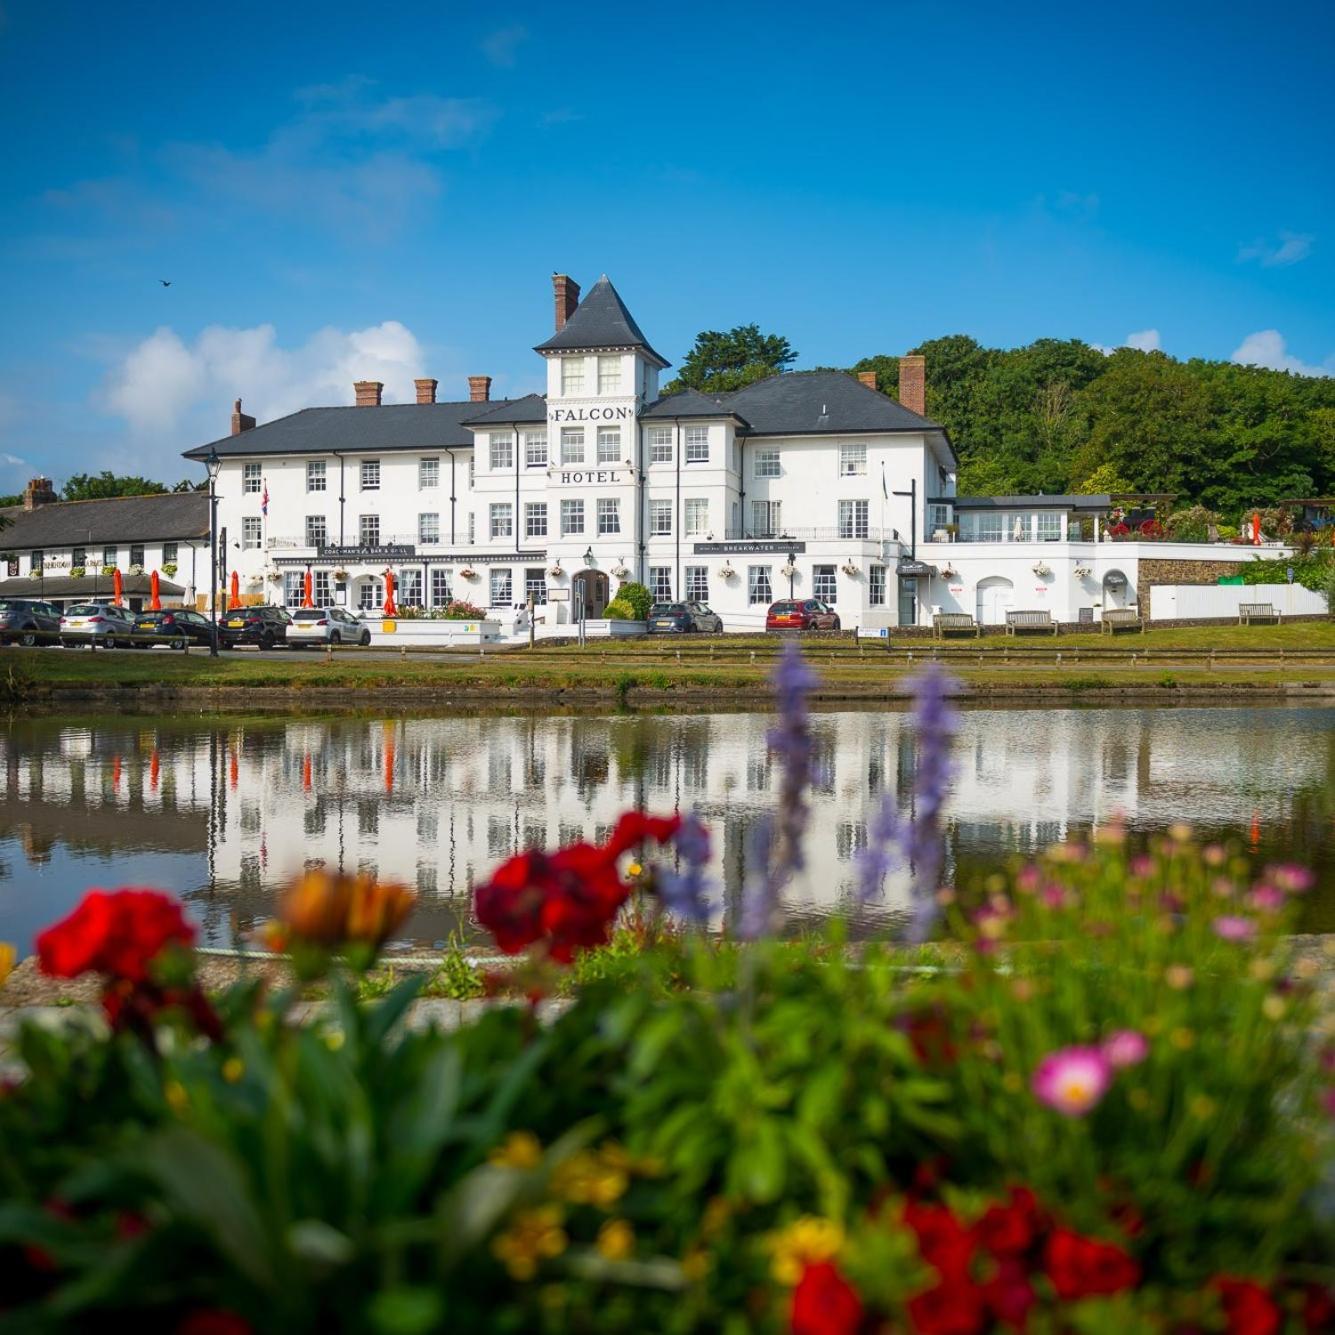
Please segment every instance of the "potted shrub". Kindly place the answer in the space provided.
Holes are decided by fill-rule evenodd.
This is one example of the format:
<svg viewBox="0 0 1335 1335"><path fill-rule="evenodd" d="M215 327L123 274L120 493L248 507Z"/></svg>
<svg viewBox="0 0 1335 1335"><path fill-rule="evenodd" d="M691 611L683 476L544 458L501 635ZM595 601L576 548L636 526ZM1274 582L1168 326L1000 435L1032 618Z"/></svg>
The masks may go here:
<svg viewBox="0 0 1335 1335"><path fill-rule="evenodd" d="M654 600L647 587L637 582L622 583L618 588L614 602L623 602L629 605L635 615L623 619L647 620Z"/></svg>

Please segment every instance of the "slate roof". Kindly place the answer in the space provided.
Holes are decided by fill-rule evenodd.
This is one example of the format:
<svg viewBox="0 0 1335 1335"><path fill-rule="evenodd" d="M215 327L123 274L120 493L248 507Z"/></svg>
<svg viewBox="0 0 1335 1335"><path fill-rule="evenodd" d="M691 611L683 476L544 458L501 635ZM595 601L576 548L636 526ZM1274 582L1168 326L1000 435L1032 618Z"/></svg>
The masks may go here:
<svg viewBox="0 0 1335 1335"><path fill-rule="evenodd" d="M951 497L929 498L927 503L952 505L956 510L986 510L1003 509L1026 510L1052 509L1100 512L1108 510L1112 504L1112 498L1108 495L1083 495L1039 494L1035 495L989 497Z"/></svg>
<svg viewBox="0 0 1335 1335"><path fill-rule="evenodd" d="M48 503L28 512L21 506L0 508L0 517L8 521L0 531L0 549L11 551L93 544L207 539L209 531L208 495L202 491L93 500Z"/></svg>
<svg viewBox="0 0 1335 1335"><path fill-rule="evenodd" d="M112 594L112 577L99 575L95 578L91 575L80 577L54 575L13 577L0 580L0 598L26 598L41 601L50 600L109 601ZM136 575L123 573L123 597L149 597L151 590L149 574ZM180 598L186 593L183 586L160 577L159 592L161 598ZM207 570L204 577L207 585Z"/></svg>
<svg viewBox="0 0 1335 1335"><path fill-rule="evenodd" d="M737 391L716 396L720 404L749 422L751 435L781 435L942 431L940 425L907 409L896 400L865 385L843 371L807 371L776 374Z"/></svg>
<svg viewBox="0 0 1335 1335"><path fill-rule="evenodd" d="M745 419L722 405L719 399L710 397L694 389L689 388L657 400L641 413L642 418L666 419L681 418L705 418L736 417L745 424Z"/></svg>
<svg viewBox="0 0 1335 1335"><path fill-rule="evenodd" d="M545 396L538 394L531 394L519 399L498 401L467 420L470 425L491 424L512 424L545 423L547 419L547 408Z"/></svg>
<svg viewBox="0 0 1335 1335"><path fill-rule="evenodd" d="M561 330L534 348L541 353L603 348L633 348L642 350L664 367L671 364L651 347L606 275L602 275L582 300Z"/></svg>

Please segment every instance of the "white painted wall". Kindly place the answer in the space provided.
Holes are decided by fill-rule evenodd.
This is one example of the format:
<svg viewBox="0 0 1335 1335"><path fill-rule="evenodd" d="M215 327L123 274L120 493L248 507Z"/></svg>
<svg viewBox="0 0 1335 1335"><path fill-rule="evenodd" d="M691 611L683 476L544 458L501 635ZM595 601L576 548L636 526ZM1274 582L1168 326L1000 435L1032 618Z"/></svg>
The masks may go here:
<svg viewBox="0 0 1335 1335"><path fill-rule="evenodd" d="M1157 585L1151 587L1150 620L1189 618L1236 617L1242 603L1269 603L1285 615L1323 614L1328 610L1325 597L1297 583L1251 585Z"/></svg>

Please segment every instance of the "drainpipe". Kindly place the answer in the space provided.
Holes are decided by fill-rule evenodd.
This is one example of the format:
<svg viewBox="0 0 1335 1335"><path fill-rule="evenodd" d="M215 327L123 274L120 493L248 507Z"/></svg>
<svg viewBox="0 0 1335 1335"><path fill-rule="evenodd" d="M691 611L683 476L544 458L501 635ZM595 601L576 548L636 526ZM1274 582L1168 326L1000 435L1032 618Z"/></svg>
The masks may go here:
<svg viewBox="0 0 1335 1335"><path fill-rule="evenodd" d="M451 494L449 498L451 507L450 514L450 544L453 549L456 543L456 460L454 450L448 450L451 463Z"/></svg>
<svg viewBox="0 0 1335 1335"><path fill-rule="evenodd" d="M744 440L739 442L739 532L736 536L740 538L745 532L747 525L745 517L745 469Z"/></svg>
<svg viewBox="0 0 1335 1335"><path fill-rule="evenodd" d="M521 518L520 489L520 431L516 425L513 429L514 435L515 491L514 524L513 529L515 542L516 556L521 551L521 538L520 534Z"/></svg>
<svg viewBox="0 0 1335 1335"><path fill-rule="evenodd" d="M638 568L637 577L640 583L647 585L647 465L644 446L644 427L637 416L637 449L636 454L639 522L638 559Z"/></svg>
<svg viewBox="0 0 1335 1335"><path fill-rule="evenodd" d="M339 545L343 546L346 542L345 535L345 502L346 504L344 473L344 457L340 454L334 453L339 462L340 487L339 502L340 506L339 527Z"/></svg>
<svg viewBox="0 0 1335 1335"><path fill-rule="evenodd" d="M681 551L681 534L683 523L681 490L682 446L680 419L674 417L674 456L676 467L676 522L674 526L676 557L674 588L679 599L684 597L682 582Z"/></svg>

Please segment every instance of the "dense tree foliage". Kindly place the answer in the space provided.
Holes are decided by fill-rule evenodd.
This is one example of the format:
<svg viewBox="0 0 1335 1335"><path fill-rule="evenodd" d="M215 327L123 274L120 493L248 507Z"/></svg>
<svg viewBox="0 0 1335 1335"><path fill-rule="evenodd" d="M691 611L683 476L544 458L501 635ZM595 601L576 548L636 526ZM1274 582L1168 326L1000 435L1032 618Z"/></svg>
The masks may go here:
<svg viewBox="0 0 1335 1335"><path fill-rule="evenodd" d="M137 476L120 476L105 470L97 474L83 473L72 475L61 490L61 498L67 501L101 499L135 495L162 494L169 490L164 484Z"/></svg>
<svg viewBox="0 0 1335 1335"><path fill-rule="evenodd" d="M702 331L684 360L677 378L664 387L664 392L669 393L685 388L717 393L735 390L787 368L798 356L787 339L777 335L762 333L758 325L753 323L724 332Z"/></svg>

